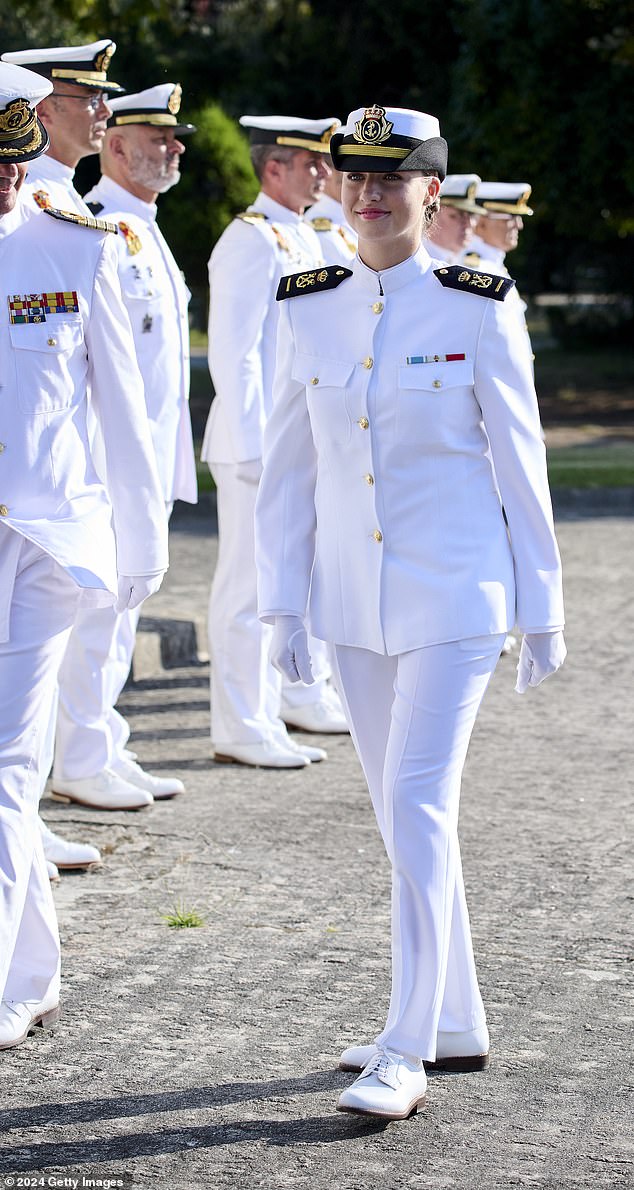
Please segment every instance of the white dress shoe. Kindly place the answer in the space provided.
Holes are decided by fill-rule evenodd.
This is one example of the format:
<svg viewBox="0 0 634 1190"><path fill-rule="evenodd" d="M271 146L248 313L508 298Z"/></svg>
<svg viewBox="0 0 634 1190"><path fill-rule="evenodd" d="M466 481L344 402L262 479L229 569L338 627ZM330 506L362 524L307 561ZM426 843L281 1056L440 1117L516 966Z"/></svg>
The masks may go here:
<svg viewBox="0 0 634 1190"><path fill-rule="evenodd" d="M515 636L511 634L507 634L501 649L501 655L508 655L512 654L514 649L517 644L517 640Z"/></svg>
<svg viewBox="0 0 634 1190"><path fill-rule="evenodd" d="M102 861L99 851L91 845L72 843L53 833L40 817L38 821L46 860L52 863L55 869L89 869Z"/></svg>
<svg viewBox="0 0 634 1190"><path fill-rule="evenodd" d="M52 862L46 859L46 864L47 872L49 879L51 883L59 883L60 879L59 872L56 865Z"/></svg>
<svg viewBox="0 0 634 1190"><path fill-rule="evenodd" d="M421 1061L407 1058L389 1049L379 1049L353 1084L341 1094L337 1106L338 1111L367 1115L396 1120L405 1119L416 1112L417 1108L425 1102L427 1081L424 1067Z"/></svg>
<svg viewBox="0 0 634 1190"><path fill-rule="evenodd" d="M296 742L289 735L283 741L278 738L276 741L286 750L289 750L304 756L312 763L318 763L327 759L327 752L323 749Z"/></svg>
<svg viewBox="0 0 634 1190"><path fill-rule="evenodd" d="M52 797L56 800L67 803L74 802L88 807L106 810L127 810L138 809L152 804L153 798L151 794L126 781L111 769L105 769L93 777L69 780L53 777L53 788Z"/></svg>
<svg viewBox="0 0 634 1190"><path fill-rule="evenodd" d="M125 754L111 767L115 773L131 784L150 793L154 800L161 800L168 799L185 792L185 787L182 781L176 778L166 778L155 776L143 770L139 764L130 759Z"/></svg>
<svg viewBox="0 0 634 1190"><path fill-rule="evenodd" d="M435 1061L423 1060L427 1070L463 1073L480 1071L488 1067L490 1061L489 1052L489 1036L487 1027L484 1025L471 1031L450 1033L439 1031L437 1038L437 1052ZM340 1071L353 1072L363 1070L366 1065L379 1051L376 1044L349 1047L341 1054L338 1067Z"/></svg>
<svg viewBox="0 0 634 1190"><path fill-rule="evenodd" d="M271 740L265 740L258 743L250 744L229 744L223 745L214 752L214 760L219 763L226 764L241 764L255 767L270 768L303 768L310 764L310 760L304 753L286 748Z"/></svg>
<svg viewBox="0 0 634 1190"><path fill-rule="evenodd" d="M348 733L349 729L343 711L331 704L330 700L317 702L298 706L291 706L283 702L280 711L280 716L287 725L308 732L323 734L339 734Z"/></svg>
<svg viewBox="0 0 634 1190"><path fill-rule="evenodd" d="M26 1040L29 1034L34 1032L37 1027L50 1028L60 1019L60 1009L58 1003L40 1002L36 1001L18 1002L7 1000L3 1000L0 1005L0 1050L7 1049L17 1045Z"/></svg>

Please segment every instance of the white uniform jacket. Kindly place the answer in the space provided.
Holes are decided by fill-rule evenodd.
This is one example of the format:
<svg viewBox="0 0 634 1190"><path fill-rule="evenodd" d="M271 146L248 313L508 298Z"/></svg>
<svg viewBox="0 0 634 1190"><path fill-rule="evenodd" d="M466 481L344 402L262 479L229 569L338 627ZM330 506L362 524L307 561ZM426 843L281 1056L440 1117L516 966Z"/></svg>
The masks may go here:
<svg viewBox="0 0 634 1190"><path fill-rule="evenodd" d="M35 160L28 168L26 180L20 191L20 201L29 212L48 206L80 214L89 215L90 211L74 186L74 170L46 153Z"/></svg>
<svg viewBox="0 0 634 1190"><path fill-rule="evenodd" d="M543 443L526 339L511 304L443 287L432 270L439 266L422 247L414 257L378 275L356 260L353 274L334 289L282 301L274 408L266 430L265 461L256 514L260 617L268 622L276 614L308 615L312 633L327 641L392 654L450 640L508 631L516 620L523 632L564 625L560 560L554 533Z"/></svg>
<svg viewBox="0 0 634 1190"><path fill-rule="evenodd" d="M193 503L197 501L196 472L189 404L190 371L188 305L191 295L173 256L156 222L156 205L143 202L109 178L102 176L99 182L85 197L95 215L118 224L122 233L117 238L121 288L131 324L139 367L143 378L148 415L165 501L184 500Z"/></svg>
<svg viewBox="0 0 634 1190"><path fill-rule="evenodd" d="M0 513L5 523L54 557L86 592L85 602L110 603L117 590L117 571L131 576L157 572L167 567L167 532L164 509L128 319L122 302L116 267L115 235L61 222L43 214L28 220L0 242ZM109 498L93 465L86 424L89 386L107 449Z"/></svg>
<svg viewBox="0 0 634 1190"><path fill-rule="evenodd" d="M320 241L322 257L327 264L342 262L347 267L356 254L357 236L346 223L342 205L329 195L323 194L306 213L306 218L309 224L317 233Z"/></svg>
<svg viewBox="0 0 634 1190"><path fill-rule="evenodd" d="M201 456L206 463L237 463L261 458L264 425L271 409L278 313L275 296L280 276L324 263L317 235L299 215L260 193L244 217L237 217L225 230L215 246L209 262L210 302L208 359L215 393L205 433Z"/></svg>

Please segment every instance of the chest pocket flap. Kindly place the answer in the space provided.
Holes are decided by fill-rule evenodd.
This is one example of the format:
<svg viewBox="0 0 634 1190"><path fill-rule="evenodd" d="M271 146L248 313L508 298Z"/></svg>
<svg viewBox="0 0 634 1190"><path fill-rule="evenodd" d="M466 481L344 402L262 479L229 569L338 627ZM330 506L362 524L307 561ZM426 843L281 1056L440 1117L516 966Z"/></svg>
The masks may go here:
<svg viewBox="0 0 634 1190"><path fill-rule="evenodd" d="M321 387L329 387L342 389L346 387L354 369L355 363L322 358L324 357L297 354L294 359L292 369L292 378L301 382L308 388L317 390Z"/></svg>
<svg viewBox="0 0 634 1190"><path fill-rule="evenodd" d="M70 352L83 342L83 328L81 315L72 316L48 315L46 323L10 324L10 336L14 348L52 354Z"/></svg>
<svg viewBox="0 0 634 1190"><path fill-rule="evenodd" d="M447 361L432 363L404 365L399 367L399 389L417 389L436 393L446 389L457 387L472 387L474 382L473 361L469 359L460 361Z"/></svg>

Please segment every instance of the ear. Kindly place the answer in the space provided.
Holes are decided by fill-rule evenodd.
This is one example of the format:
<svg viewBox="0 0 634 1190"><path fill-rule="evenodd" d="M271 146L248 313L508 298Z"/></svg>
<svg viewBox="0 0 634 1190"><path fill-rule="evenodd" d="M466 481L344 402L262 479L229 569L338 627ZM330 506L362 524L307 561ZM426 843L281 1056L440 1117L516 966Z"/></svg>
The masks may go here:
<svg viewBox="0 0 634 1190"><path fill-rule="evenodd" d="M428 187L427 193L429 201L432 202L437 198L440 191L440 181L437 177L433 176L427 179Z"/></svg>
<svg viewBox="0 0 634 1190"><path fill-rule="evenodd" d="M46 128L54 121L55 111L54 105L50 100L50 98L45 98L38 103L37 108L37 115Z"/></svg>
<svg viewBox="0 0 634 1190"><path fill-rule="evenodd" d="M113 159L127 161L128 155L128 149L125 136L114 129L109 129L106 134L105 146Z"/></svg>
<svg viewBox="0 0 634 1190"><path fill-rule="evenodd" d="M270 182L279 182L282 176L283 163L273 158L269 158L264 165L263 178Z"/></svg>

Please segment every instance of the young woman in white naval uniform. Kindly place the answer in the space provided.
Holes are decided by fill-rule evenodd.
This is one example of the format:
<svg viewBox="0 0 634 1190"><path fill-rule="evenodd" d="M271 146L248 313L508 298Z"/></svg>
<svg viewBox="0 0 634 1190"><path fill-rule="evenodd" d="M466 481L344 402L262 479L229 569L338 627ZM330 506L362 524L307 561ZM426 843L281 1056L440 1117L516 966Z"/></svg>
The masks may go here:
<svg viewBox="0 0 634 1190"><path fill-rule="evenodd" d="M363 1072L339 1100L339 1110L392 1118L406 1118L426 1096L425 1063L453 1069L480 1069L486 1064L489 1040L476 974L461 869L457 829L461 776L473 723L507 633L516 621L523 634L516 690L522 692L558 668L565 656L561 575L531 363L515 302L503 301L513 281L432 260L422 244L446 169L446 147L436 119L424 113L377 107L355 110L330 143L334 164L344 172L343 203L347 219L359 237L359 254L349 270L339 265L286 278L280 284L281 311L274 407L266 430L264 471L257 506L260 616L274 626L273 661L286 676L311 680L306 630L332 643L338 684L392 868L392 993L386 1025L373 1046L357 1046L342 1055L342 1067Z"/></svg>

